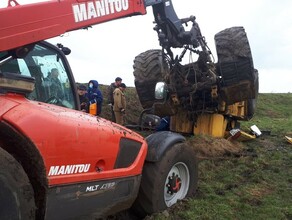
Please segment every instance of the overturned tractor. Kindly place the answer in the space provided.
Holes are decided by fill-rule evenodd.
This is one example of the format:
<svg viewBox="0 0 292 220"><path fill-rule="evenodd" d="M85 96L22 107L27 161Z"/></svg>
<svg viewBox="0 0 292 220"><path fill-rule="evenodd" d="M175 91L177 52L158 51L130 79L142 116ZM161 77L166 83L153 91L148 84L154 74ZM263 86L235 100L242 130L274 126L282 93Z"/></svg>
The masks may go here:
<svg viewBox="0 0 292 220"><path fill-rule="evenodd" d="M254 115L258 89L258 73L254 66L251 51L246 33L243 27L234 27L223 30L215 35L215 39L218 61L216 64L211 52L205 41L205 38L201 34L199 27L193 16L187 19L180 19L181 24L191 21L193 23L190 31L185 31L183 27L176 28L172 23L172 20L168 18L168 14L164 12L164 18L159 12L156 16L156 10L153 10L156 24L155 30L157 31L160 43L163 49L149 50L144 52L135 57L133 65L134 69L135 85L141 104L145 111L162 117L171 116L170 125L170 130L177 132L189 134L206 134L218 137L224 137L228 131L239 127L239 121L251 119ZM187 52L197 55L196 61L183 65L182 60ZM182 48L180 54L174 57L173 48Z"/></svg>

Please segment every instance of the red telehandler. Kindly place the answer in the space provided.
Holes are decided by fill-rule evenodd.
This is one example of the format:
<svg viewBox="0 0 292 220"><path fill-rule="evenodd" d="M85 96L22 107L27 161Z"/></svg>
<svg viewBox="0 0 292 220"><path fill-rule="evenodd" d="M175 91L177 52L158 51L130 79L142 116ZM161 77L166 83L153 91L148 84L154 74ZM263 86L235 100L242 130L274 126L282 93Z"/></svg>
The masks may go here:
<svg viewBox="0 0 292 220"><path fill-rule="evenodd" d="M0 9L0 202L0 219L88 219L101 218L127 209L141 218L149 214L163 210L195 192L198 178L198 165L194 150L185 143L185 137L178 133L197 134L208 134L222 138L226 132L238 127L240 120L248 120L253 116L258 88L258 75L254 67L246 33L242 27L233 27L216 34L215 39L219 63L212 62L212 56L194 16L179 19L174 10L171 0L51 0L31 4L21 5L15 0L8 0L7 7ZM157 33L161 50L148 50L138 55L134 61L135 86L141 103L146 112L161 116L171 116L170 131L157 132L145 138L129 129L101 118L81 112L74 78L66 57L71 51L61 44L53 45L44 40L93 25L121 18L137 15L144 15L148 6L152 6L155 23L154 29ZM185 65L180 64L187 51L199 56L196 62ZM58 90L50 84L56 72L59 80ZM175 55L173 48L183 50L179 55ZM185 30L184 25L191 23L190 31Z"/></svg>
<svg viewBox="0 0 292 220"><path fill-rule="evenodd" d="M73 74L65 55L71 51L60 44L56 46L42 40L58 36L66 32L88 27L88 26L129 16L146 14L145 6L161 4L169 5L171 1L149 1L133 0L98 0L94 1L78 0L57 0L21 5L15 0L9 0L6 7L0 9L0 170L0 219L93 219L108 216L130 208L133 213L140 217L163 210L195 192L198 176L197 161L193 150L187 146L182 135L168 131L156 133L144 138L135 132L99 117L94 116L78 111L80 107ZM62 90L57 92L51 87L49 79L57 69Z"/></svg>

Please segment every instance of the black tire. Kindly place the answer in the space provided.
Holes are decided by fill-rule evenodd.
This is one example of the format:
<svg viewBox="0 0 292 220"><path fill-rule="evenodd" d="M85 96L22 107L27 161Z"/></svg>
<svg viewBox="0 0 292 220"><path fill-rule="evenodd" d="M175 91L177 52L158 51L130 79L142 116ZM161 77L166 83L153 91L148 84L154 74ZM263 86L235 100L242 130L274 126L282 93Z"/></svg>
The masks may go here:
<svg viewBox="0 0 292 220"><path fill-rule="evenodd" d="M32 187L26 174L21 165L9 154L4 150L0 147L0 219L35 219L35 208L34 195Z"/></svg>
<svg viewBox="0 0 292 220"><path fill-rule="evenodd" d="M243 27L231 27L220 32L215 35L215 41L218 59L219 64L220 63L236 61L242 58L251 58L252 60L252 56L250 47L248 39L245 31ZM253 69L253 66L250 67Z"/></svg>
<svg viewBox="0 0 292 220"><path fill-rule="evenodd" d="M223 78L225 77L226 81L235 81L239 79L244 80L253 80L253 91L240 91L240 93L247 92L246 97L256 97L253 99L247 99L247 114L244 120L248 120L252 118L255 112L256 106L256 101L258 93L258 85L259 81L258 76L258 71L254 67L252 59L252 55L248 39L245 31L243 27L233 27L224 30L220 32L215 35L215 41L218 59L218 64L222 66L226 63L230 66L228 63L235 62L239 63L243 63L241 71L242 75L236 74L236 76L229 72L228 71L234 72L232 68L220 68L219 67L220 71L218 71ZM245 101L234 98L229 102L233 103L239 101ZM224 69L228 72L219 72Z"/></svg>
<svg viewBox="0 0 292 220"><path fill-rule="evenodd" d="M155 86L158 81L165 81L164 77L169 70L167 63L163 58L162 51L157 49L158 50L149 50L142 53L135 57L133 67L134 69L135 85L139 99L141 104L144 109L152 107L152 106L155 101Z"/></svg>
<svg viewBox="0 0 292 220"><path fill-rule="evenodd" d="M133 206L133 211L141 217L143 217L149 214L162 211L172 206L179 200L181 200L194 194L197 187L198 175L198 162L194 150L182 142L171 147L165 154L160 161L153 163L149 162L145 162L144 166L139 194ZM179 189L176 193L171 186L176 180L181 182Z"/></svg>

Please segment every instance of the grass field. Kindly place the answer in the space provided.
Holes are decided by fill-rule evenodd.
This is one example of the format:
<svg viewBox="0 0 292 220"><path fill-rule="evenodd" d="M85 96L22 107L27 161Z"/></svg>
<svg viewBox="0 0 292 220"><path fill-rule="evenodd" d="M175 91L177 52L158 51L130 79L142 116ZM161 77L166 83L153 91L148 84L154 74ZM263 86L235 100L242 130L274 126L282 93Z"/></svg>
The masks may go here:
<svg viewBox="0 0 292 220"><path fill-rule="evenodd" d="M206 155L200 157L198 190L195 196L180 202L170 209L162 213L158 213L145 218L148 219L162 220L167 219L213 219L228 219L232 220L236 219L241 220L252 219L256 220L263 219L288 220L292 219L292 145L285 140L285 135L292 137L292 94L259 94L256 113L254 118L250 121L241 124L242 130L249 130L249 127L255 123L263 133L262 136L254 140L242 143L229 143L225 140L220 140L209 137L193 136L188 138L189 143L195 147L197 143L203 144L210 149L220 146L227 147L234 146L235 152L231 151ZM129 113L132 116L128 119L133 123L139 116L140 109L135 92L128 90L126 94L131 105Z"/></svg>

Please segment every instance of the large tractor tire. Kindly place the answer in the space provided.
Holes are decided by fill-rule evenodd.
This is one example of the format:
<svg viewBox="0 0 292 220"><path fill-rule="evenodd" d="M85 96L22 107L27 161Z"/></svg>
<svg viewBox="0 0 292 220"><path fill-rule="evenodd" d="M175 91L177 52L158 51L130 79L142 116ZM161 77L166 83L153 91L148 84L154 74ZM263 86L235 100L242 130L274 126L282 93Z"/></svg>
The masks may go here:
<svg viewBox="0 0 292 220"><path fill-rule="evenodd" d="M0 219L35 219L35 208L34 195L32 187L26 174L21 165L9 154L4 150L0 147Z"/></svg>
<svg viewBox="0 0 292 220"><path fill-rule="evenodd" d="M162 51L157 49L158 50L149 50L142 53L135 57L133 67L134 69L135 85L139 99L141 104L144 109L151 108L155 100L155 86L158 81L163 81L167 71L169 71L169 68L163 57ZM162 63L165 64L166 65L162 65Z"/></svg>
<svg viewBox="0 0 292 220"><path fill-rule="evenodd" d="M236 102L248 100L247 103L247 114L245 119L249 120L253 115L255 111L256 105L256 101L258 93L258 72L254 68L251 51L248 39L245 31L243 27L234 27L223 30L215 35L215 41L217 53L218 58L217 71L222 77L223 82L221 86L221 91L222 99L228 103L228 104L232 104Z"/></svg>
<svg viewBox="0 0 292 220"><path fill-rule="evenodd" d="M167 151L160 161L156 162L145 162L142 177L140 189L137 199L134 204L133 209L135 213L142 217L152 213L159 212L168 208L175 204L179 201L194 194L197 187L198 175L198 163L194 151L190 147L183 143L179 143L174 145Z"/></svg>
<svg viewBox="0 0 292 220"><path fill-rule="evenodd" d="M250 48L248 39L245 31L243 27L231 27L220 32L215 35L215 41L218 59L218 63L231 62L236 61L242 58L248 58L252 59L251 49ZM252 62L250 68L254 69L253 68L253 67Z"/></svg>

